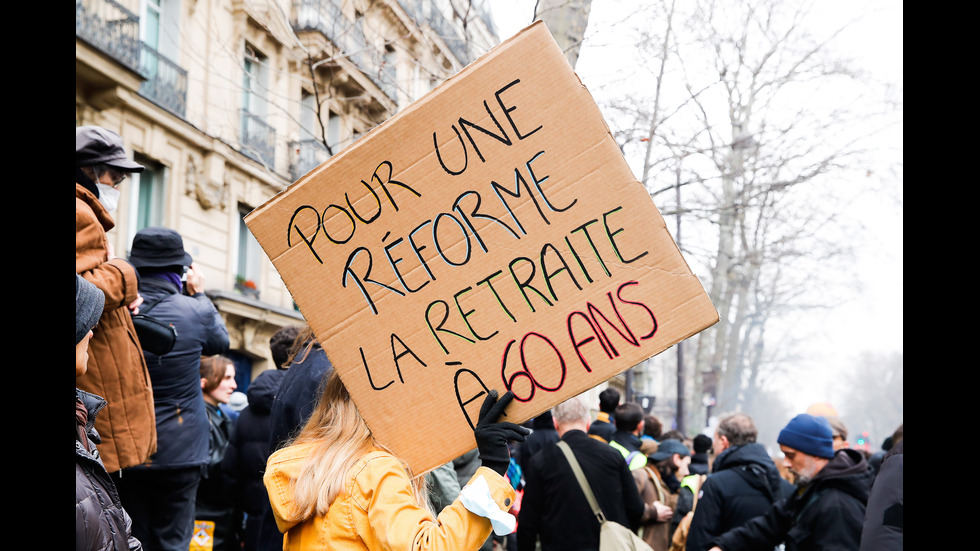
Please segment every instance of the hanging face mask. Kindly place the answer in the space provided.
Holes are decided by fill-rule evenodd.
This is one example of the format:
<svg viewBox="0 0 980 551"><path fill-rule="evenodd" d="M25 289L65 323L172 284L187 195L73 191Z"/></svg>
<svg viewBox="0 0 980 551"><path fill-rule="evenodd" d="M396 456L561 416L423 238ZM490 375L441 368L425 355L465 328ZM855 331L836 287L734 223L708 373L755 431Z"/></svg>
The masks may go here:
<svg viewBox="0 0 980 551"><path fill-rule="evenodd" d="M99 191L99 201L107 211L111 213L115 211L117 208L120 195L120 191L114 187L100 183L97 183L97 187Z"/></svg>

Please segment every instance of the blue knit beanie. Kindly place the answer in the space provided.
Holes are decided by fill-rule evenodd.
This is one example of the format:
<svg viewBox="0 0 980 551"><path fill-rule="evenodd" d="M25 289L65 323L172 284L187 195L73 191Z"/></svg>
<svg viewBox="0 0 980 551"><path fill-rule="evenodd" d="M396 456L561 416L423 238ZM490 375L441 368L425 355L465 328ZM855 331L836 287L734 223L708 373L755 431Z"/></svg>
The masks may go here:
<svg viewBox="0 0 980 551"><path fill-rule="evenodd" d="M828 459L834 457L833 440L833 434L830 424L825 418L803 413L794 417L780 433L777 439L778 443L813 456Z"/></svg>

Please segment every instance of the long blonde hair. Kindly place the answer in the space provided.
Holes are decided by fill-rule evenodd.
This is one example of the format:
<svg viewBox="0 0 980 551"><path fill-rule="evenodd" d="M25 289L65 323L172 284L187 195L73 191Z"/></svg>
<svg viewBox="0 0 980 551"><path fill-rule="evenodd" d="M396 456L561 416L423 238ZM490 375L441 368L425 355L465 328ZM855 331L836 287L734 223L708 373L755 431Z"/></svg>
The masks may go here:
<svg viewBox="0 0 980 551"><path fill-rule="evenodd" d="M291 444L312 444L313 448L306 461L299 476L293 483L295 513L305 519L315 514L325 515L329 507L344 488L348 473L355 464L375 447L391 452L375 440L371 431L358 411L340 377L333 371L329 376L322 394L309 419ZM412 477L413 492L420 507L431 510L424 476ZM405 465L406 471L411 475L409 468Z"/></svg>

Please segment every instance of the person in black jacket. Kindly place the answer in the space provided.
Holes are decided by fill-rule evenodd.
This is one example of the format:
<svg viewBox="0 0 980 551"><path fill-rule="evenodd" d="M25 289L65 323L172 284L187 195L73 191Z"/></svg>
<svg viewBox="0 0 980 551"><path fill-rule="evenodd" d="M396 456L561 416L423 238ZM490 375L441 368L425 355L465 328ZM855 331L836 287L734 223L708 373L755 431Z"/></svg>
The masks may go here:
<svg viewBox="0 0 980 551"><path fill-rule="evenodd" d="M598 549L600 526L566 458L557 444L552 444L534 455L524 468L526 485L518 520L517 540L519 549L535 550L535 542L539 537L542 551L569 549ZM555 407L552 412L560 439L569 445L581 467L606 518L634 530L638 529L645 507L632 476L620 453L610 446L586 435L591 417L588 407L580 397L575 397Z"/></svg>
<svg viewBox="0 0 980 551"><path fill-rule="evenodd" d="M133 532L148 550L188 551L193 531L197 489L208 461L210 427L200 384L200 357L227 352L230 339L221 316L204 291L204 276L184 249L182 237L173 229L152 227L139 231L133 239L129 260L137 269L140 277L139 290L144 299L141 312L173 325L178 333L174 349L162 356L144 350L152 385L157 435L157 449L146 464L125 469L116 482L123 503L133 520ZM186 274L186 285L181 279Z"/></svg>
<svg viewBox="0 0 980 551"><path fill-rule="evenodd" d="M862 452L848 448L833 451L832 429L825 418L800 413L780 433L777 440L784 455L783 464L796 478L798 484L791 496L776 503L765 515L754 518L741 526L711 540L712 550L730 551L744 549L770 549L783 542L787 551L804 551L826 549L858 549L872 476L872 472Z"/></svg>
<svg viewBox="0 0 980 551"><path fill-rule="evenodd" d="M757 430L750 416L740 413L724 417L719 423L712 442L715 455L711 474L701 488L701 493L687 539L687 549L701 551L707 547L711 539L745 523L752 518L766 513L776 501L790 496L795 486L781 477L778 469L763 445L756 443Z"/></svg>
<svg viewBox="0 0 980 551"><path fill-rule="evenodd" d="M553 416L550 410L544 412L536 417L531 422L531 427L533 431L516 451L515 458L522 468L537 452L558 442L559 438L557 431L554 424Z"/></svg>
<svg viewBox="0 0 980 551"><path fill-rule="evenodd" d="M710 468L709 451L713 449L713 443L712 438L704 434L697 434L692 441L692 449L693 451L691 463L689 469L691 474L704 475L708 475Z"/></svg>
<svg viewBox="0 0 980 551"><path fill-rule="evenodd" d="M264 505L268 503L268 496L262 480L269 454L269 440L271 432L271 407L286 371L278 369L264 370L251 383L247 391L248 405L240 414L235 424L229 445L223 458L222 469L233 501L246 517L243 538L244 551L256 551L258 547L258 532Z"/></svg>
<svg viewBox="0 0 980 551"><path fill-rule="evenodd" d="M860 551L902 551L904 542L904 459L904 439L899 431L900 440L894 444L883 460L872 486L868 501L861 539Z"/></svg>
<svg viewBox="0 0 980 551"><path fill-rule="evenodd" d="M607 443L611 440L616 430L614 417L614 412L619 403L621 395L617 389L609 387L599 393L599 413L596 420L589 427L588 434Z"/></svg>
<svg viewBox="0 0 980 551"><path fill-rule="evenodd" d="M313 336L311 329L307 326L298 334L290 351L290 358L284 365L287 369L279 388L270 413L270 432L267 451L270 455L288 443L300 430L309 418L333 369L332 365L325 352ZM283 534L279 532L268 500L264 505L259 528L259 548L263 550L282 549Z"/></svg>
<svg viewBox="0 0 980 551"><path fill-rule="evenodd" d="M94 427L96 416L107 404L101 397L76 388L76 530L75 534L76 550L117 550L142 551L141 541L131 535L131 519L122 505L114 483L107 472L96 447L101 440ZM87 372L89 342L104 308L104 293L93 284L76 274L76 379Z"/></svg>

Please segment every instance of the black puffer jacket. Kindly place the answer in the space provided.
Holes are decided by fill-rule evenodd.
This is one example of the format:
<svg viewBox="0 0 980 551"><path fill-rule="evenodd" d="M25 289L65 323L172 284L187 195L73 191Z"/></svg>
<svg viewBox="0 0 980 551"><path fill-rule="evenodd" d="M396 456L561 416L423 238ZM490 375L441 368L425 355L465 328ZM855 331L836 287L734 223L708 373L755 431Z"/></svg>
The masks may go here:
<svg viewBox="0 0 980 551"><path fill-rule="evenodd" d="M855 449L841 449L819 473L806 486L798 486L790 497L777 503L765 515L754 518L742 526L713 539L710 543L726 550L772 548L784 541L786 551L803 551L831 549L840 550L858 550L867 501L873 474L863 455Z"/></svg>
<svg viewBox="0 0 980 551"><path fill-rule="evenodd" d="M84 445L76 431L76 551L87 550L142 550L141 542L131 535L131 519L122 506L114 484L104 467L96 447L101 440L94 428L95 418L106 403L101 397L76 389L76 404L80 401L87 418L83 428L87 441Z"/></svg>
<svg viewBox="0 0 980 551"><path fill-rule="evenodd" d="M791 495L794 486L780 476L779 471L762 444L751 443L729 448L719 454L713 464L713 472L704 483L687 540L687 549L694 551L708 550L711 539L745 523L752 518L767 513L774 503Z"/></svg>

